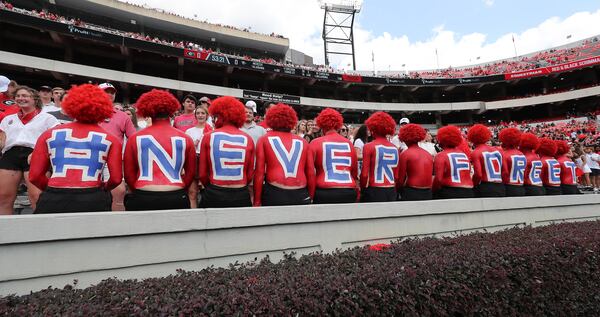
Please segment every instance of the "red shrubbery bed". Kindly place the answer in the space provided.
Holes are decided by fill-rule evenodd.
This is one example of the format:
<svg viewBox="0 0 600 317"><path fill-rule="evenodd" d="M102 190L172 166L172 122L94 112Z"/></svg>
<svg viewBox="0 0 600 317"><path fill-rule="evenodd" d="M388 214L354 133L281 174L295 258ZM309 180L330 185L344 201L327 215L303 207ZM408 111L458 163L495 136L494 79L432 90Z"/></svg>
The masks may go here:
<svg viewBox="0 0 600 317"><path fill-rule="evenodd" d="M295 259L290 257L277 264L263 262L253 267L237 266L230 269L207 269L197 272L180 272L175 276L137 281L107 280L95 286L84 289L50 289L19 297L11 296L0 299L0 315L30 316L35 315L104 315L109 316L158 315L276 315L280 316L367 315L416 315L420 316L469 315L560 315L600 316L600 222L582 222L535 228L513 229L491 234L479 233L455 238L406 240L376 251L365 248L358 248L332 255L316 254Z"/></svg>

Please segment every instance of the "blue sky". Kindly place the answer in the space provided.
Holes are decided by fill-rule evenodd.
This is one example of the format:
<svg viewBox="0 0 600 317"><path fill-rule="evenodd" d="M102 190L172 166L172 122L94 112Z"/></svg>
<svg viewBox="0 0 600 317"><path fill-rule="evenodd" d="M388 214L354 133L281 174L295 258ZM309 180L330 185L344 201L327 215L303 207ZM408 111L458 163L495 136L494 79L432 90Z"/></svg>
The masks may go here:
<svg viewBox="0 0 600 317"><path fill-rule="evenodd" d="M358 21L362 28L369 30L376 34L388 32L396 36L407 35L411 41L424 41L433 36L433 29L438 26L443 25L445 29L451 30L459 34L466 34L477 32L488 34L488 40L494 40L504 34L512 32L519 33L527 29L534 27L549 18L555 16L565 18L577 12L584 11L597 11L600 7L600 1L584 0L559 1L555 0L540 1L536 0L497 0L488 5L482 0L423 0L419 1L387 0L365 0Z"/></svg>

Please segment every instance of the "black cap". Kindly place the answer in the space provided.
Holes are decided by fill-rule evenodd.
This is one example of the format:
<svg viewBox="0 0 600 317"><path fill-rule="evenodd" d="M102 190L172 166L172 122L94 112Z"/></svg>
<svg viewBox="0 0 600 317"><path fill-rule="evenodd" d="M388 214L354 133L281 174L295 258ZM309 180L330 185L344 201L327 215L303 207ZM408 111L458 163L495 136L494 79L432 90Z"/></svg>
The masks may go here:
<svg viewBox="0 0 600 317"><path fill-rule="evenodd" d="M45 86L41 86L39 90L40 91L52 91L52 88L50 86L44 85Z"/></svg>

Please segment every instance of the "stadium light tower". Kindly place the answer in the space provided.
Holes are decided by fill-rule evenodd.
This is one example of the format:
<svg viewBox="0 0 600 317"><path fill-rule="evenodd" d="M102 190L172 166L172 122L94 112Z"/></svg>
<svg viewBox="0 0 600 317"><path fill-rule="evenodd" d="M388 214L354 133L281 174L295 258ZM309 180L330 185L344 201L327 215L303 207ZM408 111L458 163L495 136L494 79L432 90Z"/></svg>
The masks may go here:
<svg viewBox="0 0 600 317"><path fill-rule="evenodd" d="M321 2L321 7L324 11L323 31L322 36L324 42L325 64L330 65L330 55L351 55L353 69L356 70L354 43L353 40L353 27L355 14L360 12L362 4L361 0L327 0Z"/></svg>

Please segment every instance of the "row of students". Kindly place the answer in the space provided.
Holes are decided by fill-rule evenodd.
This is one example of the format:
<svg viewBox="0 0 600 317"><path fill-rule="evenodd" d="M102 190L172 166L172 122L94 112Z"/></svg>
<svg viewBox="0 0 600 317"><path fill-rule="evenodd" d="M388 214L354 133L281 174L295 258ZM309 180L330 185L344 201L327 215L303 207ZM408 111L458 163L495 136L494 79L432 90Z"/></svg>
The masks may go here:
<svg viewBox="0 0 600 317"><path fill-rule="evenodd" d="M321 203L350 203L358 200L367 202L396 200L398 191L403 200L426 200L436 196L441 198L480 197L532 194L572 193L575 178L567 172L572 164L565 156L568 145L543 138L539 145L536 137L527 133L521 136L518 130L505 129L499 137L505 146L502 150L485 145L492 136L486 126L476 125L469 130L468 138L476 147L471 153L458 128L450 126L439 129L438 140L444 150L433 158L417 144L425 138L425 130L417 124L407 124L400 129L399 138L408 145L406 151L400 152L385 138L394 132L395 121L385 112L376 112L365 123L375 139L364 146L363 167L359 177L356 154L350 141L337 133L344 123L340 113L332 109L324 109L315 120L325 134L310 143L290 132L298 121L295 111L287 105L278 104L270 108L266 115L266 122L272 130L258 140L256 146L249 135L240 130L246 118L244 104L232 97L222 97L214 100L208 110L213 119L215 130L207 131L202 139L198 159L193 141L188 135L170 125L169 119L179 108L179 102L167 91L153 90L142 95L136 104L140 115L152 118L153 125L133 134L129 139L121 162L121 142L97 125L112 114L111 100L94 85L82 85L71 89L63 105L64 110L76 121L47 130L38 141L33 152L29 180L43 191L35 213L93 211L110 210L110 197L106 192L119 184L124 170L124 178L131 191L125 198L126 210L149 210L191 208L187 189L196 183L202 186L201 207L232 207ZM101 170L106 163L111 177L102 183ZM524 153L517 150L517 139ZM253 181L254 191L248 190ZM559 148L558 159L553 158Z"/></svg>

